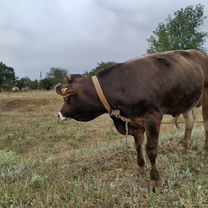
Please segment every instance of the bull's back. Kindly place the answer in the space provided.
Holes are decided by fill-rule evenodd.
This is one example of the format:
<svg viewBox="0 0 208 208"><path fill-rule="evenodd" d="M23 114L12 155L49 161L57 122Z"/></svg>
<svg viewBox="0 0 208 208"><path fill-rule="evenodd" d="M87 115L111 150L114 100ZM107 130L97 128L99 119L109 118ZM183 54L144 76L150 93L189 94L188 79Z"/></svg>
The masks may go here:
<svg viewBox="0 0 208 208"><path fill-rule="evenodd" d="M122 108L125 106L130 109L140 108L141 105L143 109L147 110L150 108L160 108L165 113L176 115L190 109L198 100L201 94L204 83L208 80L204 80L204 73L206 70L205 63L207 59L200 52L193 50L187 51L175 51L160 53L129 61L119 66L119 69L112 70L109 78L106 82L107 86L105 90L107 94L107 97L114 106L118 104L117 108ZM132 113L138 112L133 110L132 109ZM112 88L115 93L112 93Z"/></svg>

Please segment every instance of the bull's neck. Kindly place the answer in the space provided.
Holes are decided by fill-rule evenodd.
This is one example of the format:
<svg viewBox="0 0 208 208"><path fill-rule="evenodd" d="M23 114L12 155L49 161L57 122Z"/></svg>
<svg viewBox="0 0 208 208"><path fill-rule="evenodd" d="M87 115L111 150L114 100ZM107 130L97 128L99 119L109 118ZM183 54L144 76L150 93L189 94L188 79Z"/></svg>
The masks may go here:
<svg viewBox="0 0 208 208"><path fill-rule="evenodd" d="M99 82L105 97L107 100L112 109L116 109L117 107L115 101L116 92L113 90L117 90L115 89L114 88L115 82L114 84L111 78L110 78L108 74L104 76L99 76L99 73L97 77L99 81Z"/></svg>
<svg viewBox="0 0 208 208"><path fill-rule="evenodd" d="M89 102L89 104L91 107L92 111L94 111L95 115L99 116L100 115L105 114L103 113L108 113L104 106L103 105L100 99L101 98L99 98L94 85L92 81L92 80L91 76L90 78L86 78L87 85L89 88L90 89L86 91L87 93L88 98Z"/></svg>

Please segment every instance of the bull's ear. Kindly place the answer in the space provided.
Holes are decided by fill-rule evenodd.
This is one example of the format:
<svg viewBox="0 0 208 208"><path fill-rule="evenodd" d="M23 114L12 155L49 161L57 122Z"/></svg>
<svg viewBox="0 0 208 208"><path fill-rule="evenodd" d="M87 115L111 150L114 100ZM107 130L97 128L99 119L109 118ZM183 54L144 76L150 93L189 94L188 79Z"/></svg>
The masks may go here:
<svg viewBox="0 0 208 208"><path fill-rule="evenodd" d="M75 94L75 91L68 86L65 85L64 87L62 84L58 84L56 87L56 93L64 97L69 96Z"/></svg>
<svg viewBox="0 0 208 208"><path fill-rule="evenodd" d="M79 74L67 74L65 77L66 82L70 84L71 83L72 83L74 79L79 78L83 78L83 76Z"/></svg>
<svg viewBox="0 0 208 208"><path fill-rule="evenodd" d="M70 74L66 75L65 74L65 78L68 83L69 83L73 80L72 79Z"/></svg>

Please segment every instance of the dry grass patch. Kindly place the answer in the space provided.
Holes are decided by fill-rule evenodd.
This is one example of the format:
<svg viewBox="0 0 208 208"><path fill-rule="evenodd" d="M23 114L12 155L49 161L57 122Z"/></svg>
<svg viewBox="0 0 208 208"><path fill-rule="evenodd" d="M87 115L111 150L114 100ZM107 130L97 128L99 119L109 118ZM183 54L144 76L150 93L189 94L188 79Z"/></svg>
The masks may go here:
<svg viewBox="0 0 208 208"><path fill-rule="evenodd" d="M163 125L161 131L158 163L163 181L162 187L157 189L157 194L152 193L149 178L150 165L148 161L145 173L139 172L136 163L136 153L132 138L128 136L127 145L124 137L118 134L115 130L110 119L105 115L98 118L91 122L83 123L74 121L60 122L57 117L57 113L63 103L62 99L53 92L27 92L23 93L0 93L0 203L0 207L88 207L120 207L208 207L208 172L207 159L203 154L204 131L200 124L196 125L192 136L190 152L186 155L181 154L180 141L184 133L184 127L181 123L179 131L174 125ZM164 121L172 121L171 117L165 115ZM197 109L197 119L200 120L200 109Z"/></svg>

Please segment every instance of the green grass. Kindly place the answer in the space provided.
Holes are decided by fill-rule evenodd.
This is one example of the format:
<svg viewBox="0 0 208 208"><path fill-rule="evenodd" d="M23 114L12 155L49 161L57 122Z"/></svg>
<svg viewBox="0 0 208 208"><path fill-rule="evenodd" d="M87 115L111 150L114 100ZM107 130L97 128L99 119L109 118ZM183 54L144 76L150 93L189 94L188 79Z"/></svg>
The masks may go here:
<svg viewBox="0 0 208 208"><path fill-rule="evenodd" d="M60 122L57 118L57 114L62 104L62 100L52 92L28 92L30 93L1 94L0 105L0 207L80 207L97 207L109 208L116 207L188 207L208 207L208 158L204 157L203 153L204 133L201 125L196 124L191 141L190 153L183 155L179 144L183 134L183 124L178 131L173 125L162 125L158 160L158 164L163 182L162 186L156 189L156 194L152 193L149 177L150 165L148 161L144 172L139 172L136 163L136 153L132 138L128 136L127 145L125 138L116 132L110 119L104 115L91 122L83 123L74 121ZM200 119L200 110L197 110L197 118ZM173 119L166 116L165 120Z"/></svg>

